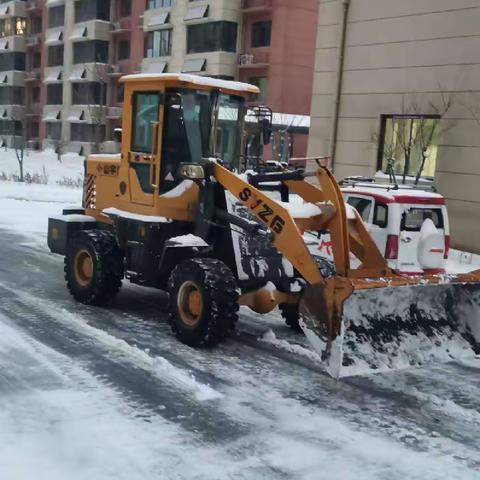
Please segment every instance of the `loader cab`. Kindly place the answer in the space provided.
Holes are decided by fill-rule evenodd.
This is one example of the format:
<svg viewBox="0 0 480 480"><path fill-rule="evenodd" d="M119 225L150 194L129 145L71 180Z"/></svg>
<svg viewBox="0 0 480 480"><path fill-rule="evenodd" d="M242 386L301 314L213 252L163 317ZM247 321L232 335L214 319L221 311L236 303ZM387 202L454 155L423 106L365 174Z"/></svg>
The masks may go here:
<svg viewBox="0 0 480 480"><path fill-rule="evenodd" d="M246 85L186 75L159 75L155 83L151 77L136 75L126 77L126 101L130 98L131 112L125 112L123 131L131 131L130 138L125 138L122 147L122 152L128 160L133 191L137 183L142 191L132 195L132 200L155 205L155 195L163 195L175 189L183 180L179 174L181 163L201 163L204 158L215 159L231 170L239 170L240 162L245 112L245 103L248 92L256 87L245 86L239 91L238 86Z"/></svg>

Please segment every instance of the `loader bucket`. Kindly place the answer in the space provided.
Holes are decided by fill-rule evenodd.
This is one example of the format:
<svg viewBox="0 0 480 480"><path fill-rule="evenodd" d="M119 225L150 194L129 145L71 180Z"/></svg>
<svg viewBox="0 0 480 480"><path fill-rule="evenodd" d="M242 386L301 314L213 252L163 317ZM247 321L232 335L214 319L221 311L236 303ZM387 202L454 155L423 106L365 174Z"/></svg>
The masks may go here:
<svg viewBox="0 0 480 480"><path fill-rule="evenodd" d="M300 306L302 328L315 351L321 356L328 373L336 378L375 372L400 369L470 357L480 353L480 282L465 283L452 281L445 283L430 283L424 281L419 284L373 288L362 286L354 289L353 293L343 302L343 307L337 313L338 328L328 329L329 320L315 309L321 293L318 285L308 286Z"/></svg>

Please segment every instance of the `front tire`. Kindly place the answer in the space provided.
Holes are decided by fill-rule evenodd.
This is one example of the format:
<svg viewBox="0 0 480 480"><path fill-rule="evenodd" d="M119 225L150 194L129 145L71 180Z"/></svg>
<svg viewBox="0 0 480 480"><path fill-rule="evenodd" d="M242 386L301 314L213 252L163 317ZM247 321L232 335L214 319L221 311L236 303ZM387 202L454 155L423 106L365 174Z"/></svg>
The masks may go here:
<svg viewBox="0 0 480 480"><path fill-rule="evenodd" d="M201 259L191 259L181 262L173 271L169 280L169 320L172 330L181 342L193 347L203 346L210 347L215 345L225 339L229 332L234 326L237 319L238 305L238 295L236 281L231 271L224 263L216 259L205 258Z"/></svg>
<svg viewBox="0 0 480 480"><path fill-rule="evenodd" d="M67 287L73 297L79 302L90 305L103 305L112 299L119 292L124 274L123 257L113 234L104 230L83 230L74 234L68 245L64 268Z"/></svg>

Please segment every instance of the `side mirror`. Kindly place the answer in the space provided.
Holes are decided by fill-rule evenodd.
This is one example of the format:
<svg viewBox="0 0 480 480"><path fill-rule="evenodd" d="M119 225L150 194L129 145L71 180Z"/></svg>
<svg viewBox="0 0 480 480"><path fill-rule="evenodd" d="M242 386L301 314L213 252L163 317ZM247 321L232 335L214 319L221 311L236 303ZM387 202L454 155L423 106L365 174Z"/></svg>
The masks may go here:
<svg viewBox="0 0 480 480"><path fill-rule="evenodd" d="M113 137L116 142L121 143L122 141L122 128L115 128L114 130Z"/></svg>
<svg viewBox="0 0 480 480"><path fill-rule="evenodd" d="M269 119L265 118L260 120L261 131L262 137L262 141L263 145L267 145L270 144L270 139L272 131L272 125Z"/></svg>

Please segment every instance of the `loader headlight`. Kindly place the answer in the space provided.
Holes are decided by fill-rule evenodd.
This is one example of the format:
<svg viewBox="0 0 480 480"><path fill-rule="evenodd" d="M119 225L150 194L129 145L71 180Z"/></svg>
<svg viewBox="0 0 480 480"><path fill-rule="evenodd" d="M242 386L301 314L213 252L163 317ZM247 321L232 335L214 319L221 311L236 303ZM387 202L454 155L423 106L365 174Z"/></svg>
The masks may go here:
<svg viewBox="0 0 480 480"><path fill-rule="evenodd" d="M194 180L197 179L205 179L205 173L204 169L201 165L195 164L182 164L180 167L180 175L182 178Z"/></svg>

